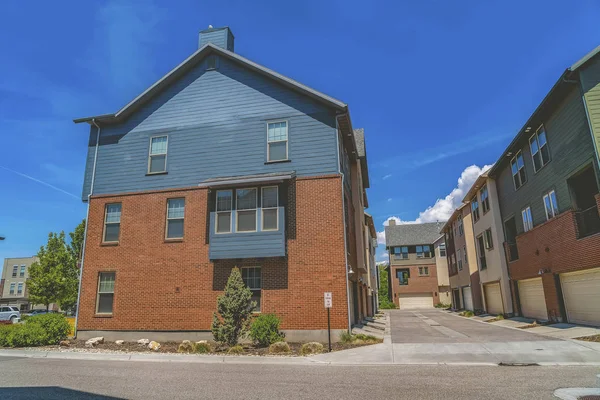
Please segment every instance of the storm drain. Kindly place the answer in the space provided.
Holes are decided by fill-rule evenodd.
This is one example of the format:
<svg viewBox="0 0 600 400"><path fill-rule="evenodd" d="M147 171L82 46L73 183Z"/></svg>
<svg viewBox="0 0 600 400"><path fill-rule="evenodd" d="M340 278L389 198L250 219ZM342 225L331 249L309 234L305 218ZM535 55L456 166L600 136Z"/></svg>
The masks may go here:
<svg viewBox="0 0 600 400"><path fill-rule="evenodd" d="M515 366L519 367L530 366L539 366L539 364L537 363L522 363L514 362L516 363L506 362L501 362L497 365L500 366Z"/></svg>

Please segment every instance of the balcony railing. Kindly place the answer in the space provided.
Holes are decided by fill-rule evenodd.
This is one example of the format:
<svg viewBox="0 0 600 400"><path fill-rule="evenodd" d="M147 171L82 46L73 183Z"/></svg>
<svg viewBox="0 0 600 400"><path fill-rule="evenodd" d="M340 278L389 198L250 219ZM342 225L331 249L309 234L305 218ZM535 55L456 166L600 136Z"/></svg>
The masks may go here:
<svg viewBox="0 0 600 400"><path fill-rule="evenodd" d="M510 243L512 242L507 242L506 245L509 262L515 261L519 259L518 249L517 244L516 242Z"/></svg>
<svg viewBox="0 0 600 400"><path fill-rule="evenodd" d="M485 256L481 256L479 257L480 265L480 270L483 270L487 268L487 262Z"/></svg>
<svg viewBox="0 0 600 400"><path fill-rule="evenodd" d="M576 221L578 230L579 238L581 238L595 234L600 232L600 217L597 205L584 210L575 212Z"/></svg>

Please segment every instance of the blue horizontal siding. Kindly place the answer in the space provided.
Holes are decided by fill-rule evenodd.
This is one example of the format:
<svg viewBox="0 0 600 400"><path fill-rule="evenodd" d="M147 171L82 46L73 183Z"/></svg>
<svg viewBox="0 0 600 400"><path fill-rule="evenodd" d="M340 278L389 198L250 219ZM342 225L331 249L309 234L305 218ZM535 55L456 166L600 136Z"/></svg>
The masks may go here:
<svg viewBox="0 0 600 400"><path fill-rule="evenodd" d="M278 223L279 227L278 231L264 231L241 233L215 234L215 212L211 212L210 217L210 235L209 258L213 260L216 259L231 259L244 258L267 257L276 257L285 256L286 251L285 244L285 214L284 207L279 207L279 219ZM257 229L260 229L261 212L260 207L257 212ZM232 220L233 228L235 231L235 212L232 212Z"/></svg>
<svg viewBox="0 0 600 400"><path fill-rule="evenodd" d="M102 127L94 189L94 194L107 194L194 186L208 178L295 170L298 176L312 176L336 173L336 135L334 111L261 75L247 70L235 62L220 59L218 70L206 71L202 63L156 97L122 124ZM268 120L288 119L289 154L290 162L265 165L266 155L266 125ZM147 176L149 137L163 134L168 135L167 175ZM90 189L96 132L93 127L90 132L90 147L88 153L83 194L84 201Z"/></svg>

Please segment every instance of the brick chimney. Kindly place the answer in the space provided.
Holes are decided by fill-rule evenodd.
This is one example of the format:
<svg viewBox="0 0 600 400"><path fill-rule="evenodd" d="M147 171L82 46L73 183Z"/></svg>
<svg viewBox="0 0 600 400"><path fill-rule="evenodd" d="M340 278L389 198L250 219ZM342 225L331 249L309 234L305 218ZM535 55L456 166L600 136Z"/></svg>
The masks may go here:
<svg viewBox="0 0 600 400"><path fill-rule="evenodd" d="M208 43L212 43L214 45L230 51L234 53L234 36L229 27L214 28L210 24L208 29L200 31L199 36L199 48L201 48Z"/></svg>
<svg viewBox="0 0 600 400"><path fill-rule="evenodd" d="M396 224L396 223L395 219L390 219L388 222L389 226L395 226Z"/></svg>

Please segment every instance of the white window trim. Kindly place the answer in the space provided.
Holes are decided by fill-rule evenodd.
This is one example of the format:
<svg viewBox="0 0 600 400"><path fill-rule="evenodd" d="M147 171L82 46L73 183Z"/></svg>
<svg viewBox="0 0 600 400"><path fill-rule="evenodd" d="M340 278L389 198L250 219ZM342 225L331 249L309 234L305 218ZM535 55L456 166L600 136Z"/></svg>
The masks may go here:
<svg viewBox="0 0 600 400"><path fill-rule="evenodd" d="M279 187L277 186L267 186L261 188L261 231L278 231L279 229ZM277 197L277 206L275 207L269 207L265 208L263 205L263 199L264 199L263 195L264 189L274 188L276 189ZM264 226L264 214L263 210L266 210L276 209L276 220L277 224L275 229L265 229Z"/></svg>
<svg viewBox="0 0 600 400"><path fill-rule="evenodd" d="M521 211L522 219L524 228L524 232L527 232L533 229L533 223L530 206L528 206ZM531 220L528 220L529 216L531 216Z"/></svg>
<svg viewBox="0 0 600 400"><path fill-rule="evenodd" d="M114 297L115 295L114 284L116 284L116 272L112 271L101 271L99 272L98 273L98 279L97 290L96 303L95 314L100 315L112 315L114 311ZM99 305L99 300L101 292L99 291L100 289L101 277L102 274L113 274L114 276L113 292L102 292L102 294L105 294L112 293L113 297L113 308L111 312L100 312L98 311Z"/></svg>
<svg viewBox="0 0 600 400"><path fill-rule="evenodd" d="M186 207L185 197L178 197L174 198L171 198L167 199L166 206L166 217L165 236L165 240L177 240L182 239L184 238L185 228L185 205ZM168 215L169 207L169 201L172 200L178 200L181 199L184 201L184 216L180 218L169 218L169 213ZM182 236L178 237L169 237L168 235L169 225L169 221L172 220L182 220L184 225L184 231L182 232Z"/></svg>
<svg viewBox="0 0 600 400"><path fill-rule="evenodd" d="M14 283L10 283L9 288L9 295L14 295L16 292L16 283L12 282Z"/></svg>
<svg viewBox="0 0 600 400"><path fill-rule="evenodd" d="M531 150L531 139L535 137L535 139L538 149L537 153L540 153L540 161L543 163L543 160L541 154L541 147L539 141L538 135L541 129L542 130L543 130L546 135L546 144L543 146L548 146L548 143L547 134L543 125L541 125L529 139L528 143L534 171L534 173L536 173L540 170L551 161L550 160L549 158L547 162L541 165L539 169L536 169L533 152Z"/></svg>
<svg viewBox="0 0 600 400"><path fill-rule="evenodd" d="M483 230L483 236L485 249L489 251L489 250L493 249L493 234L491 228L490 228ZM490 234L489 241L488 240L488 236L487 234L488 230Z"/></svg>
<svg viewBox="0 0 600 400"><path fill-rule="evenodd" d="M19 277L24 277L26 273L26 265L21 265L19 269ZM23 273L21 276L21 271L23 271Z"/></svg>
<svg viewBox="0 0 600 400"><path fill-rule="evenodd" d="M239 234L249 233L253 233L258 232L258 193L259 191L257 187L251 187L249 188L236 188L235 191L235 219L235 233L241 233ZM256 206L254 209L249 209L239 210L237 202L237 190L254 190L256 199L255 198ZM251 231L238 231L238 222L239 220L238 215L239 211L251 211L254 210L255 212L255 230Z"/></svg>
<svg viewBox="0 0 600 400"><path fill-rule="evenodd" d="M489 197L489 190L487 186L487 184L486 184L479 190L482 208L483 214L484 215L491 210L489 205L490 204ZM484 189L486 194L485 199L483 197ZM487 205L487 210L486 207L486 203ZM487 204L486 202L487 199Z"/></svg>
<svg viewBox="0 0 600 400"><path fill-rule="evenodd" d="M523 161L523 165L522 169L525 169L524 159L521 150L519 150L511 160L510 163L511 172L513 180L513 186L515 190L517 190L521 188L527 182L527 178L525 178L525 180L521 182L521 184L517 189L514 177L518 175L521 169L521 168L518 167L518 164L517 159L520 154ZM512 165L513 161L514 161L517 167L517 173L515 174L512 173Z"/></svg>
<svg viewBox="0 0 600 400"><path fill-rule="evenodd" d="M106 203L105 205L105 209L104 224L102 236L102 243L119 243L120 239L120 229L122 213L122 203ZM116 205L117 204L121 205L121 214L119 218L119 222L117 223L115 222L107 223L108 210L108 206L112 205ZM115 224L119 224L119 235L118 240L114 241L106 241L105 238L106 228L108 224L115 225Z"/></svg>
<svg viewBox="0 0 600 400"><path fill-rule="evenodd" d="M149 138L148 161L147 170L147 174L151 175L158 174L163 174L168 171L167 170L168 147L169 143L169 139L168 135L155 135L157 136L152 136ZM165 157L165 167L163 171L151 172L150 173L151 157L154 156L158 156L160 155L164 155ZM161 137L166 137L167 139L165 152L163 153L152 154L152 140L155 138L163 138Z"/></svg>
<svg viewBox="0 0 600 400"><path fill-rule="evenodd" d="M549 220L557 216L559 212L558 213L558 209L554 210L554 205L550 196L553 192L556 199L556 195L555 190L551 190L543 196L543 201L546 215L546 219ZM548 211L549 211L546 204L546 198L550 204L552 215L552 217L548 218ZM557 202L558 203L558 199Z"/></svg>
<svg viewBox="0 0 600 400"><path fill-rule="evenodd" d="M280 162L289 160L289 123L287 119L277 120L267 121L266 127L267 147L267 162ZM280 123L285 121L286 127L286 141L285 139L286 145L286 158L279 160L271 160L270 155L270 148L269 143L275 143L284 142L284 140L276 140L270 141L268 136L269 126L271 124Z"/></svg>
<svg viewBox="0 0 600 400"><path fill-rule="evenodd" d="M234 189L226 189L224 190L216 190L215 201L215 234L231 234L233 231L233 207L235 191ZM231 207L228 211L218 211L218 192L231 192ZM230 214L230 218L229 231L225 232L218 232L218 214L227 212Z"/></svg>
<svg viewBox="0 0 600 400"><path fill-rule="evenodd" d="M17 265L13 265L13 270L11 276L12 278L16 278L18 276L19 270L19 266Z"/></svg>
<svg viewBox="0 0 600 400"><path fill-rule="evenodd" d="M18 282L17 285L17 289L16 294L18 295L22 295L24 292L24 288L25 286L23 282ZM19 292L19 285L21 285L21 292Z"/></svg>

